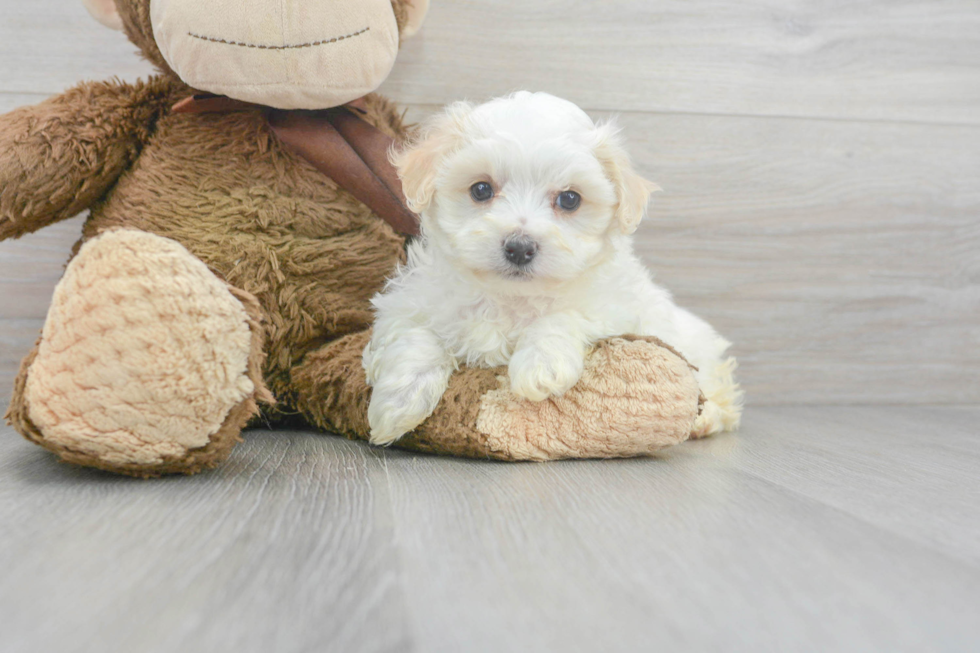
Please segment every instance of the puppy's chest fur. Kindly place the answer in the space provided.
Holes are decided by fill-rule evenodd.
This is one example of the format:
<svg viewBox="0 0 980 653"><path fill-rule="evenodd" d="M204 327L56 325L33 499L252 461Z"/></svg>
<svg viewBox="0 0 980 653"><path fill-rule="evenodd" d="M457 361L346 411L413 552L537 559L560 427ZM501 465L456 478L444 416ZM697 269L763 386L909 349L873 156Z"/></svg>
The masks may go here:
<svg viewBox="0 0 980 653"><path fill-rule="evenodd" d="M516 344L526 329L536 320L555 309L556 300L551 298L531 297L508 297L503 300L483 294L472 296L472 301L454 307L454 315L447 315L437 332L450 354L459 361L471 365L491 367L504 365L508 362Z"/></svg>

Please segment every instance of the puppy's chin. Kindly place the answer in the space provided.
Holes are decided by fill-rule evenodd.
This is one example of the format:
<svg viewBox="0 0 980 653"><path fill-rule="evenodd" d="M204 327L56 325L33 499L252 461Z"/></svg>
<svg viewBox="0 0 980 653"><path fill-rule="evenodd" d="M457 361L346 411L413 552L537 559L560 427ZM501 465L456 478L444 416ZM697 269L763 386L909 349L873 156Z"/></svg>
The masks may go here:
<svg viewBox="0 0 980 653"><path fill-rule="evenodd" d="M574 283L576 279L550 277L536 272L532 269L526 270L500 268L496 269L485 269L468 267L465 273L480 287L486 291L498 295L523 296L550 296L561 294L569 285Z"/></svg>
<svg viewBox="0 0 980 653"><path fill-rule="evenodd" d="M497 274L505 280L528 283L540 277L540 275L535 275L533 271L525 269L518 269L514 268L501 271Z"/></svg>
<svg viewBox="0 0 980 653"><path fill-rule="evenodd" d="M473 257L459 256L456 252L449 254L443 250L442 256L460 276L485 290L498 294L510 294L518 296L539 295L557 295L585 281L594 269L609 259L611 253L604 251L585 262L579 261L541 260L524 267L514 266L503 260L477 260Z"/></svg>
<svg viewBox="0 0 980 653"><path fill-rule="evenodd" d="M507 269L502 266L499 268L474 266L458 260L453 260L453 267L465 277L475 280L485 285L498 285L502 287L510 284L527 285L536 280L540 280L540 276L529 270L521 270L514 268Z"/></svg>

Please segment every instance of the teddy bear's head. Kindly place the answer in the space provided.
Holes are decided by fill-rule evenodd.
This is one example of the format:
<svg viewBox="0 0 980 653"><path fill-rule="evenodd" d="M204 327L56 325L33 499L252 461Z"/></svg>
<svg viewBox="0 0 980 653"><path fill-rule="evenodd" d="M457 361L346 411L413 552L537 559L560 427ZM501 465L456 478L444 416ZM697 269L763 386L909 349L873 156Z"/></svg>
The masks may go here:
<svg viewBox="0 0 980 653"><path fill-rule="evenodd" d="M377 89L392 68L401 40L418 30L428 8L428 0L82 0L87 8L102 24L124 30L148 60L165 73L174 74L192 88L283 109L320 109L341 105Z"/></svg>

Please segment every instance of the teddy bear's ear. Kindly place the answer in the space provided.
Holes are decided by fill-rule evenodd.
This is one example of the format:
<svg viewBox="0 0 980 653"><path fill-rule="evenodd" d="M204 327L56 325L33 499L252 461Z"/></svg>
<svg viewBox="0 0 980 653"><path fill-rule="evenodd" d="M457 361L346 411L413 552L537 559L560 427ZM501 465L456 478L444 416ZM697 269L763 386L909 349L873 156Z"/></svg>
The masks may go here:
<svg viewBox="0 0 980 653"><path fill-rule="evenodd" d="M623 233L630 234L636 230L645 214L650 195L654 192L662 190L656 184L645 179L633 170L629 156L621 144L619 136L619 128L613 123L607 123L597 126L597 143L595 147L595 153L603 167L607 176L614 183L617 199L617 204L615 214L618 225Z"/></svg>
<svg viewBox="0 0 980 653"><path fill-rule="evenodd" d="M409 38L418 32L429 8L429 0L405 0L405 8L407 12L407 22L403 29L401 34L403 38Z"/></svg>
<svg viewBox="0 0 980 653"><path fill-rule="evenodd" d="M113 29L119 30L123 30L123 24L115 4L115 0L82 0L84 5L91 15L104 25Z"/></svg>

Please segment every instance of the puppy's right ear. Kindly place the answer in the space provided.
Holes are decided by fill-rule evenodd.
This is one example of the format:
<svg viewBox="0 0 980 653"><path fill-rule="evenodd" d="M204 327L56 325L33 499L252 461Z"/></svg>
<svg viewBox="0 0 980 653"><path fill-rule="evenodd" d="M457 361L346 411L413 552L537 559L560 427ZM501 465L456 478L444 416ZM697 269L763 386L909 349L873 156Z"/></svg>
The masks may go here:
<svg viewBox="0 0 980 653"><path fill-rule="evenodd" d="M115 0L82 0L83 4L92 16L105 26L118 30L123 30L123 23L115 4Z"/></svg>
<svg viewBox="0 0 980 653"><path fill-rule="evenodd" d="M420 215L429 205L433 197L441 159L455 149L462 142L466 118L472 110L472 105L465 102L455 102L443 112L428 121L412 139L401 148L393 149L388 156L398 172L409 208Z"/></svg>
<svg viewBox="0 0 980 653"><path fill-rule="evenodd" d="M650 195L654 192L661 190L659 186L645 179L635 172L626 151L622 146L618 127L613 123L609 122L596 127L597 140L595 153L603 167L608 178L615 186L617 198L616 219L621 231L626 234L632 234L637 228L645 214Z"/></svg>

